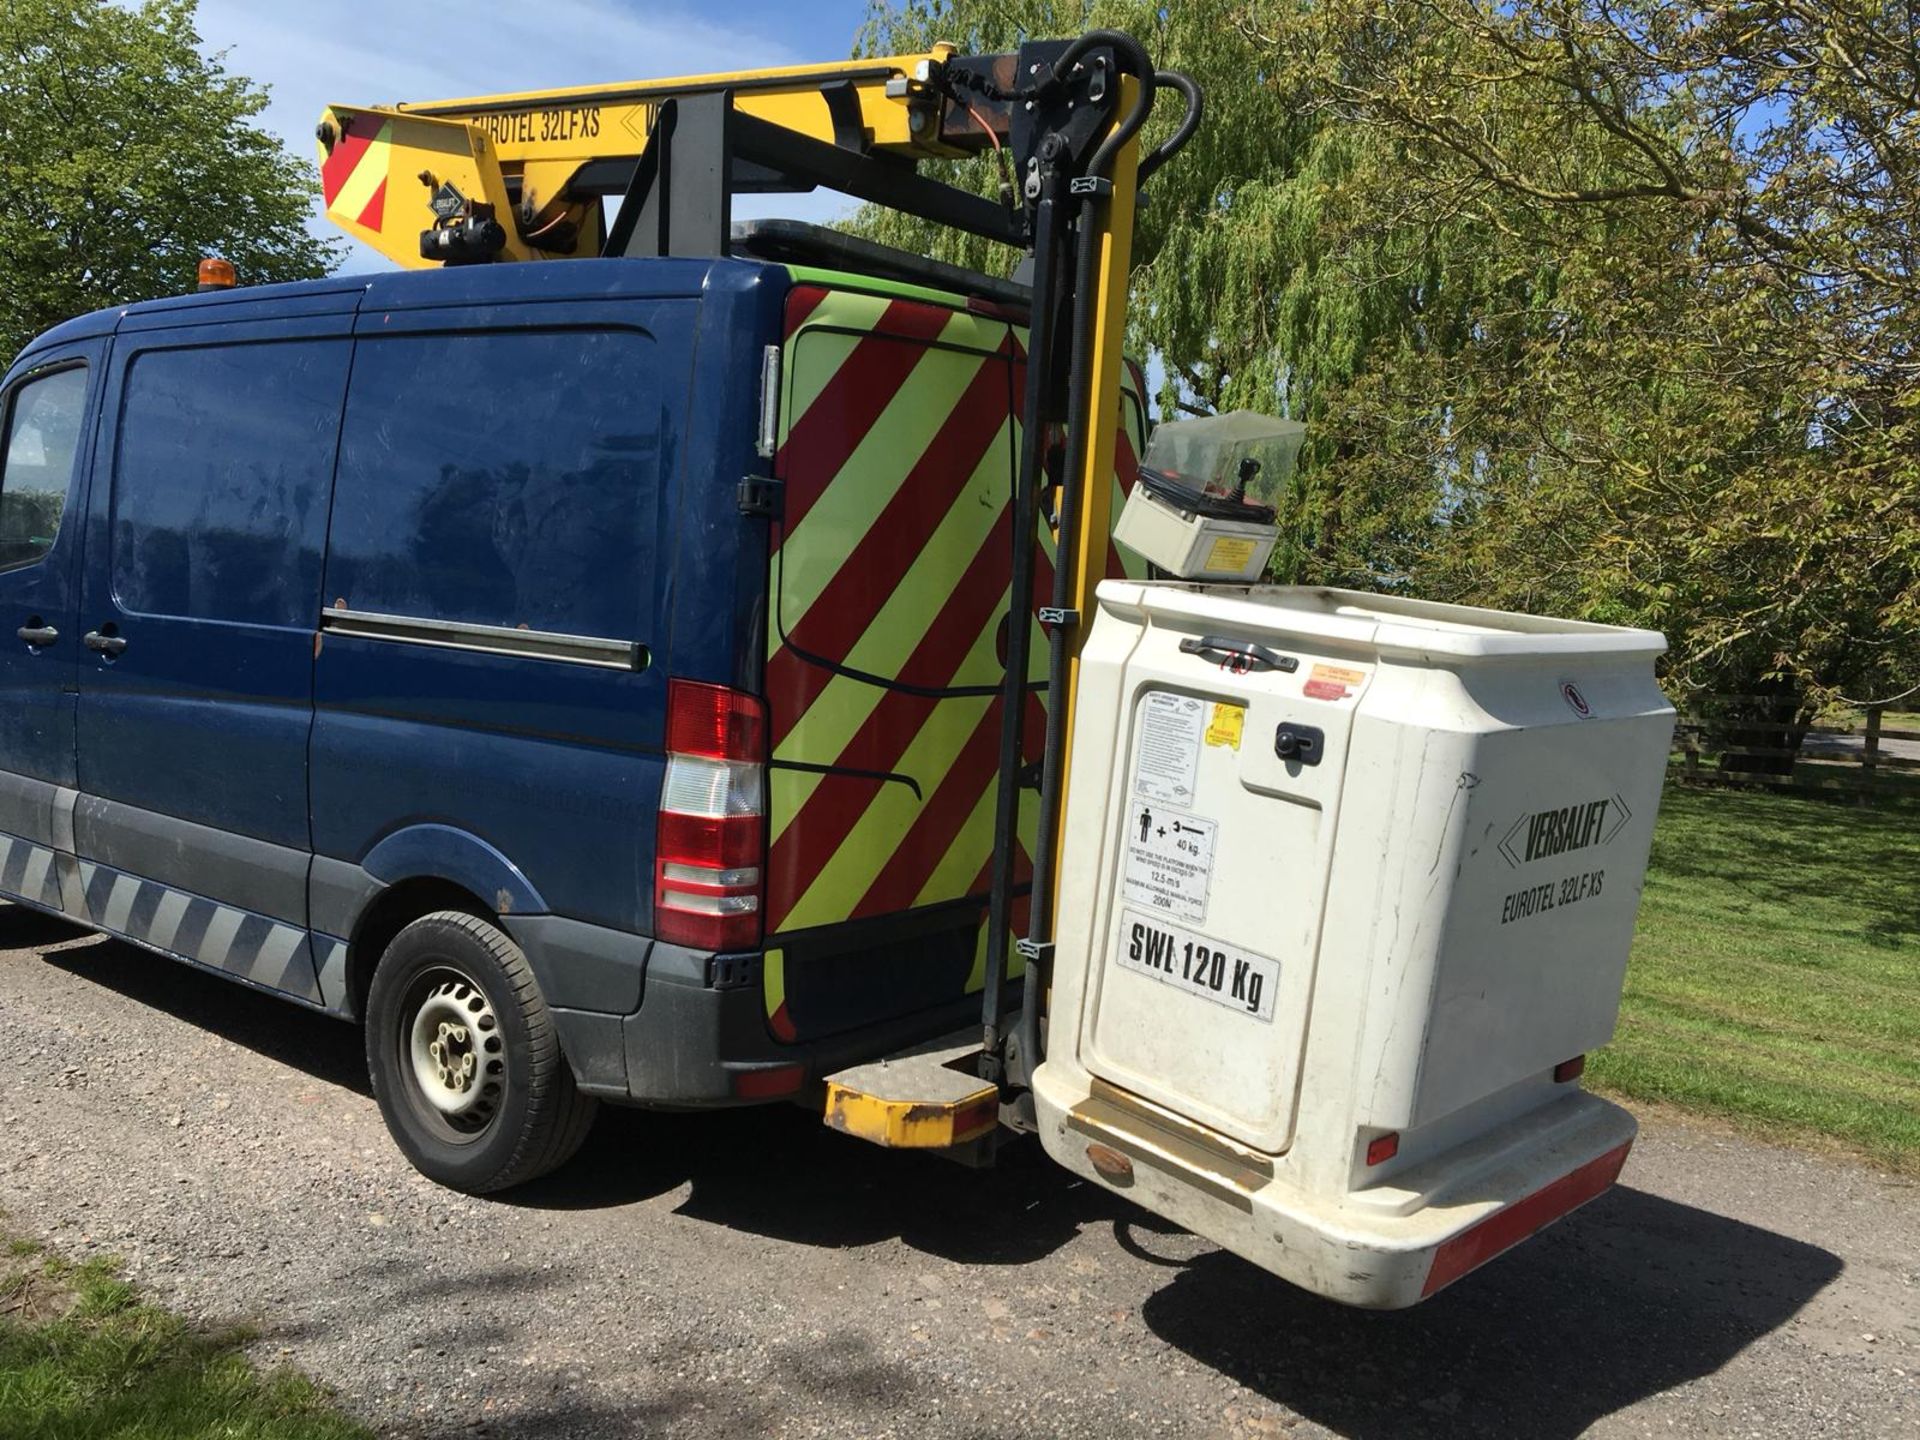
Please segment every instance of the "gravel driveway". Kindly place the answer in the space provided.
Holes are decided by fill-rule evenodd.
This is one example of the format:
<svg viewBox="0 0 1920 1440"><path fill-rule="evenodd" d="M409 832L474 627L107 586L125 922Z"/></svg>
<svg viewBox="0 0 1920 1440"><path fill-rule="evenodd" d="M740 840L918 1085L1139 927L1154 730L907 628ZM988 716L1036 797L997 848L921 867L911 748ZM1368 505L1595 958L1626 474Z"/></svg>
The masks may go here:
<svg viewBox="0 0 1920 1440"><path fill-rule="evenodd" d="M785 1436L1771 1435L1920 1435L1920 1188L1864 1169L1669 1123L1649 1124L1618 1189L1527 1246L1413 1312L1361 1314L1315 1300L1019 1150L987 1173L867 1148L789 1107L694 1117L608 1112L574 1165L505 1201L477 1202L433 1187L404 1166L367 1095L356 1031L38 915L0 908L0 1199L8 1225L76 1255L111 1251L162 1298L196 1317L254 1322L263 1360L288 1359L335 1387L352 1410L390 1434Z"/></svg>

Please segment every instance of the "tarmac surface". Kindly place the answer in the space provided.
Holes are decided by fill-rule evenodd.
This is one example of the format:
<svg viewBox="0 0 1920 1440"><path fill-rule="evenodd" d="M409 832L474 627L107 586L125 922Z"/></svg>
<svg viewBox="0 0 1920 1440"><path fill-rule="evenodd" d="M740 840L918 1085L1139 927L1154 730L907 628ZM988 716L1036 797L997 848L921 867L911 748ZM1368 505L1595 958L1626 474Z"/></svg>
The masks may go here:
<svg viewBox="0 0 1920 1440"><path fill-rule="evenodd" d="M1619 1187L1422 1307L1390 1315L1351 1311L1306 1295L1017 1147L989 1172L872 1149L789 1107L693 1116L606 1110L585 1152L564 1171L502 1199L477 1201L433 1187L404 1164L369 1098L357 1030L48 918L0 906L0 1229L45 1240L70 1257L110 1252L154 1295L193 1317L257 1326L261 1362L298 1364L383 1434L415 1436L1725 1436L1920 1435L1920 1187L1911 1180L1666 1119L1649 1120Z"/></svg>

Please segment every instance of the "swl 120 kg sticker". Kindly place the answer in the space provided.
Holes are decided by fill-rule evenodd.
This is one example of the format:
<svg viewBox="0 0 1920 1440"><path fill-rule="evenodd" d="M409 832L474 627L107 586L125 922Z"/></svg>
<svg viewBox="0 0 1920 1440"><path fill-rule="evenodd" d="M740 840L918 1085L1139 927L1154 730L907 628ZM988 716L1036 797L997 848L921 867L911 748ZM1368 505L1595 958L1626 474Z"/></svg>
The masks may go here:
<svg viewBox="0 0 1920 1440"><path fill-rule="evenodd" d="M1123 968L1141 973L1269 1024L1273 1019L1280 972L1280 962L1129 910L1123 910L1121 933L1116 959Z"/></svg>

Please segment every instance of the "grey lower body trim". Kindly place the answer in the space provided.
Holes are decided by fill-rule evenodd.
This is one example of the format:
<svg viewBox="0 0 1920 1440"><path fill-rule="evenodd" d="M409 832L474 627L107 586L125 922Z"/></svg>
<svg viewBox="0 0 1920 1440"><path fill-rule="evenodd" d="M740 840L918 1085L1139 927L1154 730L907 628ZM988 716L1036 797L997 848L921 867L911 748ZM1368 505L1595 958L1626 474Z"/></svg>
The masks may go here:
<svg viewBox="0 0 1920 1440"><path fill-rule="evenodd" d="M321 1003L307 931L302 928L82 859L77 865L89 923L103 930L314 1005Z"/></svg>
<svg viewBox="0 0 1920 1440"><path fill-rule="evenodd" d="M56 793L60 788L54 784L0 769L0 832L19 837L38 845L59 848L54 827L54 805Z"/></svg>
<svg viewBox="0 0 1920 1440"><path fill-rule="evenodd" d="M309 853L82 793L73 812L74 852L83 859L174 887L192 886L190 893L210 895L245 911L305 927Z"/></svg>
<svg viewBox="0 0 1920 1440"><path fill-rule="evenodd" d="M52 804L52 845L58 850L73 854L77 853L75 830L75 816L79 793L75 790L63 786L55 788Z"/></svg>
<svg viewBox="0 0 1920 1440"><path fill-rule="evenodd" d="M808 1042L782 1045L768 1034L763 992L758 985L718 988L672 979L657 964L660 953L675 947L659 946L648 976L642 1009L622 1020L628 1100L645 1105L694 1108L759 1102L740 1099L740 1081L755 1072L801 1065L807 1078L815 1080L848 1066L874 1060L948 1032L979 1017L979 996L964 996L940 1007ZM610 1089L594 1092L615 1099Z"/></svg>
<svg viewBox="0 0 1920 1440"><path fill-rule="evenodd" d="M316 932L310 936L320 1005L330 1013L346 1018L352 1017L351 997L348 991L347 963L348 941Z"/></svg>
<svg viewBox="0 0 1920 1440"><path fill-rule="evenodd" d="M645 937L551 915L507 916L500 921L525 954L549 1006L620 1016L639 1010L650 954L661 948Z"/></svg>
<svg viewBox="0 0 1920 1440"><path fill-rule="evenodd" d="M17 836L0 834L0 895L63 914L93 928L310 1005L322 1006L307 930L64 853Z"/></svg>
<svg viewBox="0 0 1920 1440"><path fill-rule="evenodd" d="M579 1086L588 1093L620 1100L629 1099L623 1017L554 1007L551 1014L565 1056Z"/></svg>
<svg viewBox="0 0 1920 1440"><path fill-rule="evenodd" d="M14 835L0 835L0 892L45 908L69 913L62 887L60 861L64 858L51 848Z"/></svg>
<svg viewBox="0 0 1920 1440"><path fill-rule="evenodd" d="M360 919L375 896L385 887L384 883L358 864L316 854L312 859L308 891L308 923L314 931L332 935L351 936Z"/></svg>

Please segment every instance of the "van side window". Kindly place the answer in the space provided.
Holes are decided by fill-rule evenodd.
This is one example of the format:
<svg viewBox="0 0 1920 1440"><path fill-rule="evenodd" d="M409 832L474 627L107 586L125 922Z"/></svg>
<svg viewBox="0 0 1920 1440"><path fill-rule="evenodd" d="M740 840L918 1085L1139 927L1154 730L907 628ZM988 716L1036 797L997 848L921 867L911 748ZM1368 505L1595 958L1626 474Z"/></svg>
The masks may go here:
<svg viewBox="0 0 1920 1440"><path fill-rule="evenodd" d="M341 384L349 341L324 340L251 343L146 351L133 359L126 384L114 481L112 557L115 593L126 610L152 614L292 627L317 624L320 554L339 420Z"/></svg>
<svg viewBox="0 0 1920 1440"><path fill-rule="evenodd" d="M557 330L384 337L362 341L356 354L343 432L324 591L326 603L366 612L622 639L634 638L650 564L661 429L650 338L636 331Z"/></svg>
<svg viewBox="0 0 1920 1440"><path fill-rule="evenodd" d="M75 467L87 397L87 376L84 367L75 366L28 381L14 392L7 422L3 472L0 476L0 571L32 565L49 551L58 533Z"/></svg>

